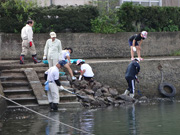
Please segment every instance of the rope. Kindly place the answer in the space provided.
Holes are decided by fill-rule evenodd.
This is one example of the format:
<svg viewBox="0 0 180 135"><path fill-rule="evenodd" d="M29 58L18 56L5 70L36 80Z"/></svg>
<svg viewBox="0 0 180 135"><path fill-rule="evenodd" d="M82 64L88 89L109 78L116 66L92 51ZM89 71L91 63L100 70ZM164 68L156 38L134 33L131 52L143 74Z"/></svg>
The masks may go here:
<svg viewBox="0 0 180 135"><path fill-rule="evenodd" d="M0 94L0 97L2 97L7 100L13 103L26 109L39 115L46 118L59 123L63 125L76 130L90 135L95 135L90 133L89 133L83 130L76 128L64 123L57 120L51 118L47 116L42 114L35 111L20 104L4 96Z"/></svg>
<svg viewBox="0 0 180 135"><path fill-rule="evenodd" d="M160 70L161 74L161 82L162 84L164 79L163 76L163 68L161 64L159 62L158 69Z"/></svg>

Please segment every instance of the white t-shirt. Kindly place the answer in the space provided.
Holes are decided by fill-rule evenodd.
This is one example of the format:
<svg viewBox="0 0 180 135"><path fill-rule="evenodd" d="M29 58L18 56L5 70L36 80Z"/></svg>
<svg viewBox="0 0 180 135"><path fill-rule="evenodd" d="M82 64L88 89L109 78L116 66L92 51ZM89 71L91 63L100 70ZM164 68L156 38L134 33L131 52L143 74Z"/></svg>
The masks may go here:
<svg viewBox="0 0 180 135"><path fill-rule="evenodd" d="M85 63L81 65L81 69L82 71L85 70L85 74L84 72L83 76L88 77L93 77L94 75L94 74L90 65Z"/></svg>
<svg viewBox="0 0 180 135"><path fill-rule="evenodd" d="M47 80L47 81L51 82L49 81L56 82L53 80L58 80L59 78L59 69L55 66L54 66L50 68L44 73L48 75Z"/></svg>
<svg viewBox="0 0 180 135"><path fill-rule="evenodd" d="M69 57L70 55L69 51L65 50L63 50L62 53L62 60L66 60L68 55Z"/></svg>

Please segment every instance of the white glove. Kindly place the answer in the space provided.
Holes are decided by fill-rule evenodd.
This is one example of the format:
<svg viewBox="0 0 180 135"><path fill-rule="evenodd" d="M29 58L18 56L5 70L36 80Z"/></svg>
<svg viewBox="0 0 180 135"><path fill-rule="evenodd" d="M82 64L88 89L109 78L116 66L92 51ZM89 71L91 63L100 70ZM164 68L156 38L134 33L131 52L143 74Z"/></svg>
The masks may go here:
<svg viewBox="0 0 180 135"><path fill-rule="evenodd" d="M133 47L133 51L135 52L136 51L136 47Z"/></svg>
<svg viewBox="0 0 180 135"><path fill-rule="evenodd" d="M60 90L64 90L64 88L62 85L60 86L59 87Z"/></svg>
<svg viewBox="0 0 180 135"><path fill-rule="evenodd" d="M46 60L47 59L45 55L43 56L43 60Z"/></svg>
<svg viewBox="0 0 180 135"><path fill-rule="evenodd" d="M81 74L79 77L79 80L81 80L82 76Z"/></svg>

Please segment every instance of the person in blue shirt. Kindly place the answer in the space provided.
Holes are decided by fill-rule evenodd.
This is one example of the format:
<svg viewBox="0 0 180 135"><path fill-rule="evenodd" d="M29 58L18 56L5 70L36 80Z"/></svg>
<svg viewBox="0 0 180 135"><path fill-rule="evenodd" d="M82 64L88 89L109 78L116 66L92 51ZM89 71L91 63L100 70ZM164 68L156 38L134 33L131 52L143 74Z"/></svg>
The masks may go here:
<svg viewBox="0 0 180 135"><path fill-rule="evenodd" d="M137 76L140 71L140 67L139 62L140 60L137 58L136 58L128 65L125 75L125 79L127 80L128 86L127 90L125 90L124 95L128 95L133 98L134 98L135 92L135 81L137 78Z"/></svg>

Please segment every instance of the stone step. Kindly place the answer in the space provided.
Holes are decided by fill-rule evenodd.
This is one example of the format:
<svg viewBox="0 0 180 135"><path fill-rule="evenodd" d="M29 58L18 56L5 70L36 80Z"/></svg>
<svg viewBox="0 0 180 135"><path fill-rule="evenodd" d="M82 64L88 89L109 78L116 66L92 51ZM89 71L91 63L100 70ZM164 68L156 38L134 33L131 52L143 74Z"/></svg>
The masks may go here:
<svg viewBox="0 0 180 135"><path fill-rule="evenodd" d="M1 82L1 83L3 87L7 87L20 86L28 86L29 88L29 83L27 82Z"/></svg>
<svg viewBox="0 0 180 135"><path fill-rule="evenodd" d="M35 100L37 98L35 97L14 97L16 96L12 97L9 96L8 98L12 100L17 101L18 99L18 101L22 100L20 101L25 100Z"/></svg>
<svg viewBox="0 0 180 135"><path fill-rule="evenodd" d="M26 105L22 105L29 108L35 107L38 107L40 105L36 104L30 104ZM17 108L23 108L21 106L15 105L10 105L6 107L10 109Z"/></svg>
<svg viewBox="0 0 180 135"><path fill-rule="evenodd" d="M3 91L5 93L15 93L28 92L33 92L33 90L31 89L14 89L10 90L12 89L8 89Z"/></svg>
<svg viewBox="0 0 180 135"><path fill-rule="evenodd" d="M12 87L4 87L3 90L20 90L23 89L21 90L26 89L33 89L31 87L27 86L16 86Z"/></svg>
<svg viewBox="0 0 180 135"><path fill-rule="evenodd" d="M4 83L18 83L16 84L23 83L29 83L27 79L28 78L24 79L13 79L1 81Z"/></svg>
<svg viewBox="0 0 180 135"><path fill-rule="evenodd" d="M2 81L11 80L24 80L28 78L24 76L0 76L0 80Z"/></svg>
<svg viewBox="0 0 180 135"><path fill-rule="evenodd" d="M80 102L60 102L58 105L59 110L61 108L81 108L82 106Z"/></svg>

